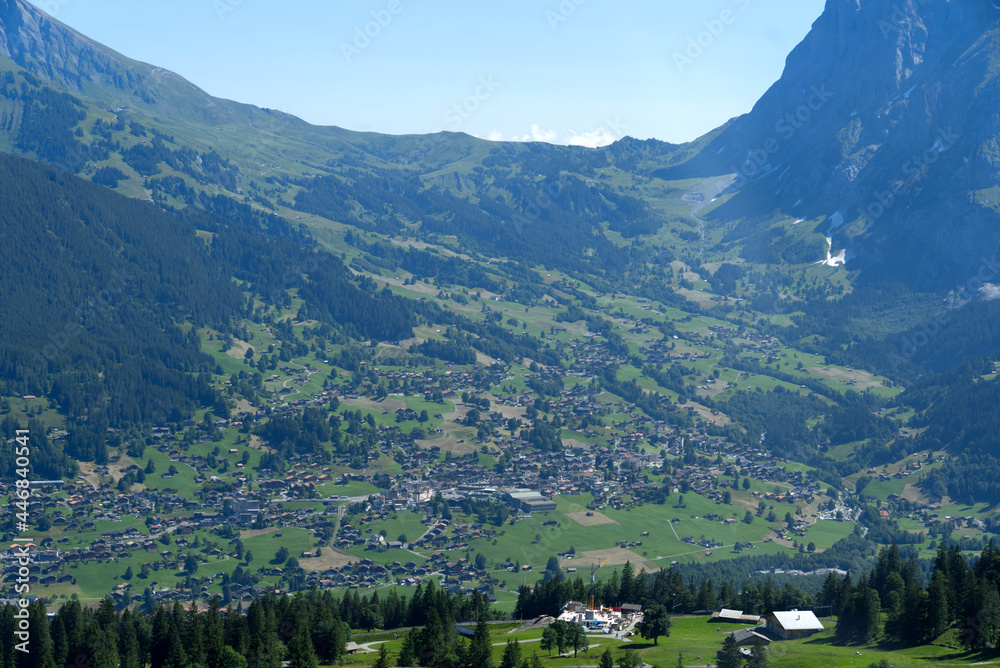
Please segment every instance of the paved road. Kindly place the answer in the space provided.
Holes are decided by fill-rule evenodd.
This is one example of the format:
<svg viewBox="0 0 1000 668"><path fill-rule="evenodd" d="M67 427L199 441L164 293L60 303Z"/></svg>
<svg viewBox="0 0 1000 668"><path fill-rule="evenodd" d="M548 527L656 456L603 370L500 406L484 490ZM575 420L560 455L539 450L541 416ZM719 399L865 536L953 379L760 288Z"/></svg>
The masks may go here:
<svg viewBox="0 0 1000 668"><path fill-rule="evenodd" d="M308 378L320 371L310 371L304 367L299 370L305 371L307 378ZM282 397L284 405L288 405L288 401L284 401L293 394L286 394ZM285 380L282 384L285 389L289 387L288 383L295 382L292 380ZM297 388L290 388L294 390L294 394L298 395L303 393ZM289 364L289 368L295 368Z"/></svg>

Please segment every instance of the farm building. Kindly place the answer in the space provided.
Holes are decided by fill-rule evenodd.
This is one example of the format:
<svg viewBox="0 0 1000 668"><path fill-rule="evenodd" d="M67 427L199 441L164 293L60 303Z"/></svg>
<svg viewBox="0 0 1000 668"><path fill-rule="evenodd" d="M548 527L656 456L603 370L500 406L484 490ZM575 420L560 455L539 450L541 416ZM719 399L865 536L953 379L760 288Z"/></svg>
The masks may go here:
<svg viewBox="0 0 1000 668"><path fill-rule="evenodd" d="M825 628L812 611L803 611L793 610L791 611L776 611L764 616L765 628L783 639L795 639L807 637Z"/></svg>
<svg viewBox="0 0 1000 668"><path fill-rule="evenodd" d="M751 629L741 629L732 633L733 636L738 646L761 645L767 646L771 642L769 638Z"/></svg>
<svg viewBox="0 0 1000 668"><path fill-rule="evenodd" d="M760 617L756 615L747 615L740 611L723 609L719 612L713 612L710 621L712 623L720 622L746 624L760 624Z"/></svg>

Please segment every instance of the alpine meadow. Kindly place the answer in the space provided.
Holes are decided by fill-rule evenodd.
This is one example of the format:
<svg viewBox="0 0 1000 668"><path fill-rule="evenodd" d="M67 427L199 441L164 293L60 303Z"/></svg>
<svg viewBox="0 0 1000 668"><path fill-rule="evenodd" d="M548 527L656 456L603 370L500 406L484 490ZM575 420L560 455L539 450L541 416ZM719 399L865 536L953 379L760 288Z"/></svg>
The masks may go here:
<svg viewBox="0 0 1000 668"><path fill-rule="evenodd" d="M445 104L432 134L386 133L312 124L290 113L216 97L169 69L131 59L70 27L85 10L124 22L104 0L0 0L0 531L0 668L390 668L941 667L1000 664L1000 6L998 0L830 0L753 107L690 142L636 139L610 121L594 132L473 133L473 125L518 88L508 69L462 82L468 93ZM444 9L393 0L331 38L309 72L322 105L370 113L373 123L421 118L420 104L464 61L535 70L533 45L511 54L518 32L545 31L554 50L568 50L537 114L562 99L567 116L582 96L602 105L601 86L660 81L664 68L694 83L673 96L727 86L709 75L764 17L796 3L707 2L690 38L655 46L660 62L622 62L619 82L574 64L569 52L588 46L587 12L611 12L639 53L659 12L687 21L694 9L623 0L620 8L567 0L514 21L514 3L489 26L515 40L499 55L492 38L446 62L414 25L462 33L462 20ZM227 0L199 6L217 32L251 42L252 21L277 5ZM268 74L245 69L304 47L282 23L257 62L230 58L232 84L264 89ZM376 99L377 78L427 75L397 89L395 106ZM179 52L209 34L204 25L178 36L169 22L159 37ZM332 62L371 75L370 98L347 87ZM780 49L783 32L774 26L755 49ZM690 113L740 91L712 90ZM601 59L625 57L595 41Z"/></svg>

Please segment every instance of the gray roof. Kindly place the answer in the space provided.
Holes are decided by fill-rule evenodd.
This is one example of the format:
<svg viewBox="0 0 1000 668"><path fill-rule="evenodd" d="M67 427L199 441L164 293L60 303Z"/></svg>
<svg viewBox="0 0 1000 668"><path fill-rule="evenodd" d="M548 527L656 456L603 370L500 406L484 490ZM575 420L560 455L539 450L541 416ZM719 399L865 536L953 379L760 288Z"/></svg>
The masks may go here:
<svg viewBox="0 0 1000 668"><path fill-rule="evenodd" d="M770 639L763 635L758 633L751 629L741 629L731 633L738 645L748 642L755 641L764 644L770 644Z"/></svg>

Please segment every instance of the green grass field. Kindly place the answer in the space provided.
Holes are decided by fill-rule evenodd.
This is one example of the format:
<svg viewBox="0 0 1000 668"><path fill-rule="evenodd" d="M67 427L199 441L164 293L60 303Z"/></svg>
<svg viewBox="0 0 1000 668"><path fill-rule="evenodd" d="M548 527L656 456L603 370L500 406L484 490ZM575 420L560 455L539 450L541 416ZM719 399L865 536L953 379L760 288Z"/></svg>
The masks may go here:
<svg viewBox="0 0 1000 668"><path fill-rule="evenodd" d="M836 542L841 539L852 534L855 528L854 524L850 522L840 522L833 520L820 520L807 529L806 533L806 537L800 540L800 542L815 543L817 549L822 550L828 549Z"/></svg>
<svg viewBox="0 0 1000 668"><path fill-rule="evenodd" d="M556 656L540 648L541 631L511 632L509 625L490 625L490 639L493 646L493 663L499 666L506 643L515 640L519 643L523 657L539 656L545 668L584 668L597 667L602 652L608 649L616 660L628 649L636 651L644 663L664 668L681 665L690 668L715 665L716 654L727 634L744 627L714 623L708 617L674 617L669 637L659 637L655 644L636 635L629 639L617 639L606 636L587 636L592 648L577 655ZM943 667L996 664L998 655L994 653L966 653L956 645L953 631L934 644L915 648L899 648L881 645L869 646L843 646L832 644L834 622L825 622L826 630L807 639L771 642L768 652L769 665L775 668L864 668L885 658L894 668ZM354 640L359 643L384 643L391 659L395 659L402 647L402 634L394 632L355 635ZM348 666L372 666L378 655L374 652L349 656L343 663Z"/></svg>
<svg viewBox="0 0 1000 668"><path fill-rule="evenodd" d="M263 533L242 539L245 548L253 552L254 559L251 565L264 570L273 564L276 552L282 547L286 547L292 556L297 557L303 552L313 549L313 543L310 532L304 529L286 527L281 529L269 530Z"/></svg>

